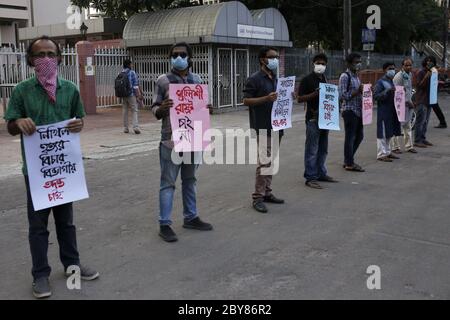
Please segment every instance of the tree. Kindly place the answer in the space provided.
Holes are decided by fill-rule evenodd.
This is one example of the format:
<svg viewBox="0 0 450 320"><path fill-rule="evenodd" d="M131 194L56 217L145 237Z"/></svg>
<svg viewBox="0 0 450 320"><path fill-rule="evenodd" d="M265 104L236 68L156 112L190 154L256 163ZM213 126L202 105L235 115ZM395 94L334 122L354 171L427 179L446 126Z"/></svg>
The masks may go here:
<svg viewBox="0 0 450 320"><path fill-rule="evenodd" d="M362 50L361 37L361 29L366 27L366 21L369 16L366 12L367 7L372 4L380 6L382 23L381 30L377 30L376 51L384 53L396 53L403 54L409 50L411 41L420 41L440 40L444 21L442 8L439 8L434 0L373 0L369 2L365 0L352 0L352 40L354 50ZM292 39L295 47L305 47L309 44L318 42L326 49L342 49L343 35L343 0L243 0L249 9L257 9L271 7L275 7L279 9L287 21Z"/></svg>
<svg viewBox="0 0 450 320"><path fill-rule="evenodd" d="M81 8L87 8L92 7L98 10L108 17L125 19L133 15L133 14L145 11L154 11L171 8L191 6L194 5L202 5L204 0L199 0L196 2L192 3L188 0L71 0L72 4Z"/></svg>
<svg viewBox="0 0 450 320"><path fill-rule="evenodd" d="M421 42L441 39L444 20L443 11L434 0L352 0L352 40L354 50L362 50L361 29L366 27L366 21L369 16L366 12L368 5L378 5L381 9L381 30L377 30L377 38L375 50L382 53L392 53L404 54L409 50L411 42ZM305 47L312 43L318 43L326 49L341 50L343 43L343 0L240 0L251 10L272 7L278 8L284 16L288 24L291 37L296 47ZM163 9L190 6L194 4L187 0L72 0L73 4L83 8L93 7L104 13L105 16L125 19L136 13L144 11L155 11ZM193 5L203 5L203 0L199 0Z"/></svg>

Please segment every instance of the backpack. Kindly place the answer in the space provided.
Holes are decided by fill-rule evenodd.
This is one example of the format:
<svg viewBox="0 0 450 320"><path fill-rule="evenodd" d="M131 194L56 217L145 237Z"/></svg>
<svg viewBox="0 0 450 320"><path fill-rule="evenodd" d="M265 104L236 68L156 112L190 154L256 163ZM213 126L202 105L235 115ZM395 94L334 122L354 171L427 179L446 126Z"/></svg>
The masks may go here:
<svg viewBox="0 0 450 320"><path fill-rule="evenodd" d="M132 92L132 89L131 84L128 77L128 72L123 71L116 77L114 86L115 92L116 97L122 98L131 96Z"/></svg>
<svg viewBox="0 0 450 320"><path fill-rule="evenodd" d="M346 91L348 92L350 88L351 84L351 76L349 72L345 72L345 74L346 74L348 78L347 82L347 86ZM339 101L339 108L341 111L342 107L342 106L344 99L340 98Z"/></svg>

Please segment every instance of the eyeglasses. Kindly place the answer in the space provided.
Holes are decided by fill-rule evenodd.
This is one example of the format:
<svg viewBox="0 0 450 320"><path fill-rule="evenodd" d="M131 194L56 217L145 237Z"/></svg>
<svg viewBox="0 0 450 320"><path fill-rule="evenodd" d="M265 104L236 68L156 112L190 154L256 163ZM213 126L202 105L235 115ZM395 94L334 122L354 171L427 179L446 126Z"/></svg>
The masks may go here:
<svg viewBox="0 0 450 320"><path fill-rule="evenodd" d="M267 59L279 59L279 56L277 55L275 56L266 56Z"/></svg>
<svg viewBox="0 0 450 320"><path fill-rule="evenodd" d="M44 57L55 58L57 55L57 53L53 52L41 52L37 53L33 53L32 55L33 57L46 58Z"/></svg>
<svg viewBox="0 0 450 320"><path fill-rule="evenodd" d="M180 52L182 53L174 53L170 56L174 59L175 59L179 56L184 59L185 58L189 55L185 52Z"/></svg>

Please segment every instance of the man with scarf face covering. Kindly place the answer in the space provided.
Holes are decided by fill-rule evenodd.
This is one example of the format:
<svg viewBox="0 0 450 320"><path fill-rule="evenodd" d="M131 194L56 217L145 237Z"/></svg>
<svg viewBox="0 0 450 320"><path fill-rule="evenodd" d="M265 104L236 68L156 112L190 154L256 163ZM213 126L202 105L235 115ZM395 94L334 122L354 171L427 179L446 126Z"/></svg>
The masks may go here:
<svg viewBox="0 0 450 320"><path fill-rule="evenodd" d="M12 135L32 135L36 130L36 126L45 125L75 118L77 119L69 122L67 127L70 132L77 133L83 129L83 118L85 114L77 87L71 82L58 77L57 68L61 60L61 52L55 42L44 36L33 41L27 51L27 63L35 69L35 76L18 84L12 93L5 116L8 123L8 132ZM71 203L34 212L29 186L29 182L22 140L23 171L27 192L27 206L29 226L29 241L32 257L33 295L37 298L45 298L51 296L51 290L48 279L51 271L47 258L48 240L49 233L47 229L49 214L53 211L58 241L60 249L60 258L67 276L71 275L67 270L72 266L79 266L82 280L93 280L98 277L99 273L81 265L76 240L76 228L73 223L73 208Z"/></svg>
<svg viewBox="0 0 450 320"><path fill-rule="evenodd" d="M177 236L171 227L172 223L171 216L177 176L181 171L184 224L183 228L192 229L203 231L209 231L213 229L212 225L201 220L198 215L196 201L196 172L199 166L199 153L186 153L182 155L183 163L174 163L172 155L174 146L170 121L170 108L174 107L174 102L169 97L169 84L197 84L201 83L200 77L190 71L192 64L192 49L187 43L181 42L172 46L169 53L169 57L172 67L171 71L160 76L157 80L153 97L152 112L158 120L162 120L161 141L159 148L160 158L161 175L159 199L160 203L160 213L159 218L160 230L159 234L162 239L167 242L174 242L178 240Z"/></svg>

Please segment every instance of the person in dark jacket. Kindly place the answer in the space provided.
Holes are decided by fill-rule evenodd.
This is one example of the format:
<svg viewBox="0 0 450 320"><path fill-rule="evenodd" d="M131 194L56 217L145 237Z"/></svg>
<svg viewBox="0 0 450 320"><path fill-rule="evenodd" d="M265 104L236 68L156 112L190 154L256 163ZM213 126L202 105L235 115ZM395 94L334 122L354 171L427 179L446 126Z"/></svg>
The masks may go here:
<svg viewBox="0 0 450 320"><path fill-rule="evenodd" d="M377 81L374 90L374 99L378 102L377 115L377 159L386 162L392 162L392 159L400 159L391 153L390 142L391 138L395 135L399 135L400 130L401 132L400 124L397 117L394 100L395 90L395 86L393 82L396 72L394 63L388 62L383 65L383 69L385 73L383 77Z"/></svg>

